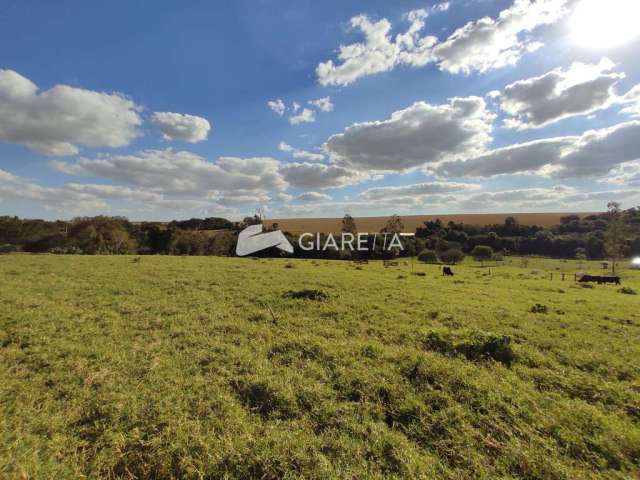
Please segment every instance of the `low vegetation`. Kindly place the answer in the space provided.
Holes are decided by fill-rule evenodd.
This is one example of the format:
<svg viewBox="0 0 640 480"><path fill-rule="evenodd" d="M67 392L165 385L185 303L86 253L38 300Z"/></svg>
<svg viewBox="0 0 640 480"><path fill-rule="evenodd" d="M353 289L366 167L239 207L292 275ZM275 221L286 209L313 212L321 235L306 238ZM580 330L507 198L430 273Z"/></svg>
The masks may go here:
<svg viewBox="0 0 640 480"><path fill-rule="evenodd" d="M380 261L360 265L324 260L240 259L215 257L36 255L12 254L0 258L0 478L43 479L112 478L134 479L425 478L452 479L628 479L640 477L640 316L636 296L618 294L618 286L597 284L586 290L572 280L579 261L505 258L502 267L479 268L472 258L454 267L455 277L441 277L440 266L418 263L385 268ZM640 272L621 269L623 288L640 289ZM581 270L597 274L601 263L582 260ZM531 310L537 304L546 306L544 315Z"/></svg>

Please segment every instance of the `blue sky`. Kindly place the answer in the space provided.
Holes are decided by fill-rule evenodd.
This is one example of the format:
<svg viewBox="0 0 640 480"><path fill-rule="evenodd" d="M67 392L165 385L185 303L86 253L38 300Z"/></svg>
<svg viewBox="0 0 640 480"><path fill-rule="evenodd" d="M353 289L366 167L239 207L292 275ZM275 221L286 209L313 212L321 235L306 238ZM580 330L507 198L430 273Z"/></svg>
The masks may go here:
<svg viewBox="0 0 640 480"><path fill-rule="evenodd" d="M469 212L590 211L603 209L609 199L630 207L640 201L640 91L639 40L632 20L640 13L634 0L506 0L322 2L299 1L179 2L109 2L4 0L0 5L0 213L27 217L67 218L79 215L110 214L150 220L210 216L240 217L262 207L270 217L304 217Z"/></svg>

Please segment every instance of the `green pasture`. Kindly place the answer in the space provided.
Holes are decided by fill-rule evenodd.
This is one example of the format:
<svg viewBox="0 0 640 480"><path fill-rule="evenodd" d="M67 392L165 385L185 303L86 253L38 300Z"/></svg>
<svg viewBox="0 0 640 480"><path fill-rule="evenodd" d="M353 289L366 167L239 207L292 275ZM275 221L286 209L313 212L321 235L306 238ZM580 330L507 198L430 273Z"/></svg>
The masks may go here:
<svg viewBox="0 0 640 480"><path fill-rule="evenodd" d="M453 267L455 277L442 277L438 266L400 260L398 266L384 268L381 261L360 265L334 261L150 256L66 256L14 254L0 257L0 479L172 479L422 478L427 479L640 479L640 295L640 272L621 268L622 285L580 285L573 282L573 272L603 273L600 263L507 257L503 265L481 268L473 262Z"/></svg>

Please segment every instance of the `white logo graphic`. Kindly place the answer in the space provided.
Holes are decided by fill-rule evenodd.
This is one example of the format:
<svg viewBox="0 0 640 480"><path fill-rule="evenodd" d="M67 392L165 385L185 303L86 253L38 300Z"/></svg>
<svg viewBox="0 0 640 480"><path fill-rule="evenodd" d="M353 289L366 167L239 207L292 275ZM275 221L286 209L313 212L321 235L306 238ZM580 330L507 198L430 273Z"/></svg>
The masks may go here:
<svg viewBox="0 0 640 480"><path fill-rule="evenodd" d="M245 256L263 250L274 247L289 253L294 253L293 247L289 242L281 231L277 231L262 233L263 228L263 224L258 224L249 226L240 232L238 236L238 242L236 248L236 254L239 256Z"/></svg>

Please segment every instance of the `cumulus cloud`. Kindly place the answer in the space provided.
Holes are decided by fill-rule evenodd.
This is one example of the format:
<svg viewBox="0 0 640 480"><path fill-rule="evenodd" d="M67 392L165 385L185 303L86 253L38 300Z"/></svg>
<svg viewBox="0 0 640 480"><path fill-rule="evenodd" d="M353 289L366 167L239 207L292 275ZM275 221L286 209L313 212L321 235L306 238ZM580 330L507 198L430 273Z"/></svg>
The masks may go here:
<svg viewBox="0 0 640 480"><path fill-rule="evenodd" d="M321 188L340 187L355 184L371 178L366 173L362 173L355 170L336 165L329 165L304 162L300 163L294 162L295 163L282 164L279 170L286 182L294 186L304 188Z"/></svg>
<svg viewBox="0 0 640 480"><path fill-rule="evenodd" d="M332 104L331 99L329 96L321 98L315 100L311 100L307 103L315 107L319 110L323 112L329 112L333 111L334 107L333 102Z"/></svg>
<svg viewBox="0 0 640 480"><path fill-rule="evenodd" d="M640 159L640 121L630 121L607 128L587 131L581 135L550 138L538 140L496 149L468 159L446 162L432 169L439 175L446 177L487 177L504 174L537 172L544 175L564 178L575 177L593 177L606 174L619 165L628 162Z"/></svg>
<svg viewBox="0 0 640 480"><path fill-rule="evenodd" d="M163 137L167 140L177 140L192 143L196 143L206 140L211 127L209 122L205 118L193 115L167 112L155 112L152 116L152 122L162 133Z"/></svg>
<svg viewBox="0 0 640 480"><path fill-rule="evenodd" d="M407 108L393 113L388 120L358 123L347 128L343 133L331 136L324 147L336 163L354 168L382 171L402 171L460 157L469 157L483 150L491 140L490 134L494 115L488 111L484 99L477 97L451 98L447 104L433 105L423 102L418 102Z"/></svg>
<svg viewBox="0 0 640 480"><path fill-rule="evenodd" d="M281 99L275 99L277 100L272 100L267 102L268 107L272 109L275 113L281 116L284 114L286 107L284 103Z"/></svg>
<svg viewBox="0 0 640 480"><path fill-rule="evenodd" d="M131 202L141 202L145 205L160 205L164 200L163 196L156 192L116 185L70 183L57 187L47 187L5 172L7 175L0 175L0 199L36 202L40 206L45 209L58 211L65 214L76 213L99 213L112 209L107 200L119 200Z"/></svg>
<svg viewBox="0 0 640 480"><path fill-rule="evenodd" d="M551 165L551 174L560 177L585 177L606 174L618 165L626 162L640 159L640 121L631 121L607 128L587 131L578 138L572 146L562 151L559 159Z"/></svg>
<svg viewBox="0 0 640 480"><path fill-rule="evenodd" d="M497 175L510 174L536 171L551 161L557 159L562 149L575 143L576 137L557 137L516 144L492 150L467 159L444 162L433 170L439 175L445 177L489 177Z"/></svg>
<svg viewBox="0 0 640 480"><path fill-rule="evenodd" d="M409 11L404 17L410 24L406 32L391 36L392 25L385 17L375 22L363 14L350 19L351 28L360 30L365 37L363 42L339 46L337 63L331 60L318 64L316 72L319 84L345 86L362 77L391 70L400 64L418 67L435 62L441 70L451 73L461 73L482 72L514 64L526 53L540 48L543 44L527 35L540 26L554 23L565 15L575 0L516 0L509 8L502 10L496 18L485 17L468 23L454 31L450 36L441 42L434 36L422 34L428 13L425 9ZM448 1L433 6L431 12L440 12L449 9Z"/></svg>
<svg viewBox="0 0 640 480"><path fill-rule="evenodd" d="M314 202L329 201L333 199L330 195L322 193L310 191L303 193L296 197L296 200L303 202Z"/></svg>
<svg viewBox="0 0 640 480"><path fill-rule="evenodd" d="M132 101L119 93L104 93L63 85L58 85L46 91L40 91L32 81L12 70L0 70L0 141L25 145L35 151L49 155L70 155L77 154L80 146L119 148L127 145L140 134L138 128L142 122L139 112L140 108Z"/></svg>
<svg viewBox="0 0 640 480"><path fill-rule="evenodd" d="M500 95L501 109L511 116L505 121L506 126L519 129L541 127L568 117L589 114L597 110L608 107L618 99L613 87L624 77L624 73L610 73L615 64L604 57L598 64L573 63L567 70L556 69L537 77L518 81L506 86Z"/></svg>
<svg viewBox="0 0 640 480"><path fill-rule="evenodd" d="M437 57L439 69L451 73L462 73L481 72L516 64L523 54L540 48L543 44L523 35L541 26L554 23L567 13L567 7L573 0L515 0L512 6L500 12L496 19L486 17L468 23L455 31L444 41L434 47L433 54Z"/></svg>
<svg viewBox="0 0 640 480"><path fill-rule="evenodd" d="M302 123L310 123L315 122L316 118L315 117L315 113L312 109L304 108L297 114L289 116L289 124L296 125Z"/></svg>
<svg viewBox="0 0 640 480"><path fill-rule="evenodd" d="M293 147L285 142L280 142L278 147L280 151L293 153L292 154L294 158L302 160L311 162L315 162L324 160L324 155L317 153L315 153Z"/></svg>
<svg viewBox="0 0 640 480"><path fill-rule="evenodd" d="M319 64L316 69L316 74L321 85L347 85L362 77L390 70L399 64L408 64L416 66L427 64L431 59L431 48L437 41L436 37L430 36L421 36L420 32L424 28L427 15L425 9L410 11L405 17L410 23L408 30L394 38L390 37L391 23L386 19L382 19L376 22L371 21L366 15L359 15L350 19L351 28L360 30L365 38L364 42L340 46L338 56L339 63L335 65L332 59Z"/></svg>
<svg viewBox="0 0 640 480"><path fill-rule="evenodd" d="M278 171L279 163L276 159L260 157L254 158L221 157L214 163L192 152L167 150L148 150L129 155L109 155L99 156L93 159L81 158L73 163L56 160L51 162L52 167L67 174L101 177L131 185L152 189L157 191L198 195L213 191L234 191L241 190L256 191L285 190L286 183Z"/></svg>

